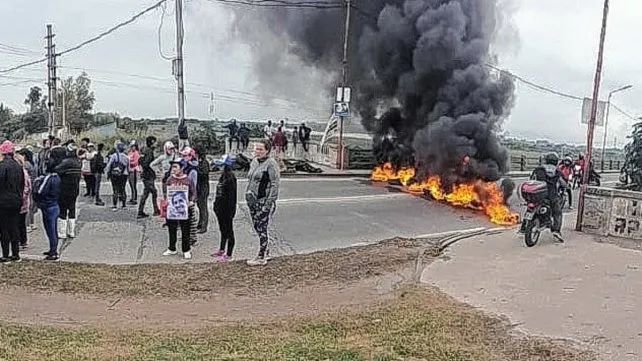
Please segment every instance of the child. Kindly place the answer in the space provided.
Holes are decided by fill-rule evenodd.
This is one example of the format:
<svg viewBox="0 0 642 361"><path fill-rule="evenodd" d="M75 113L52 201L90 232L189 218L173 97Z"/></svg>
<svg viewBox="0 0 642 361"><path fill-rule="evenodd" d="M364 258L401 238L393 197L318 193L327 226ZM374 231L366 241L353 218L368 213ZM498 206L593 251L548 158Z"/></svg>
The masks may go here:
<svg viewBox="0 0 642 361"><path fill-rule="evenodd" d="M163 187L164 192L168 206L167 211L167 225L169 233L169 247L163 254L163 256L177 255L176 245L178 228L180 227L181 231L182 249L183 255L186 260L191 259L190 229L189 208L193 207L196 199L196 186L190 180L181 167L180 162L176 161L171 163L170 175Z"/></svg>
<svg viewBox="0 0 642 361"><path fill-rule="evenodd" d="M212 255L218 258L218 262L227 262L231 259L235 243L235 239L233 227L233 220L235 216L237 204L237 180L232 170L233 160L228 154L215 164L223 167L223 172L219 179L216 191L216 196L214 204L214 211L216 215L221 235L220 246L219 250Z"/></svg>

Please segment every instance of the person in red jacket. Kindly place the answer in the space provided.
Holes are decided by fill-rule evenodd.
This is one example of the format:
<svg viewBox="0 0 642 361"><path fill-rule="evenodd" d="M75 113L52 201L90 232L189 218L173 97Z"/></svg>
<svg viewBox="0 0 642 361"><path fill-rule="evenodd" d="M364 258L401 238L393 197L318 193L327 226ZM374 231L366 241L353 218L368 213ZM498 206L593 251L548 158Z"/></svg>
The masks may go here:
<svg viewBox="0 0 642 361"><path fill-rule="evenodd" d="M281 155L282 153L286 143L286 139L285 134L282 127L279 127L273 137L273 145L275 153L275 157L277 161L281 161Z"/></svg>

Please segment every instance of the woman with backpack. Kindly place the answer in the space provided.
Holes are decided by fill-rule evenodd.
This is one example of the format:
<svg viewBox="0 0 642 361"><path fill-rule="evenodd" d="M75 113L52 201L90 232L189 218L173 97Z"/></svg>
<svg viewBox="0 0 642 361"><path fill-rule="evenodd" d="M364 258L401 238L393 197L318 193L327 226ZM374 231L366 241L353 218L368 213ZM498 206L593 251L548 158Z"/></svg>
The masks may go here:
<svg viewBox="0 0 642 361"><path fill-rule="evenodd" d="M130 164L128 156L125 153L125 144L119 141L116 145L116 152L110 156L106 169L107 169L107 178L111 181L113 192L113 204L112 211L118 211L118 201L122 201L122 208L125 209L127 200L125 187L128 179L129 164Z"/></svg>

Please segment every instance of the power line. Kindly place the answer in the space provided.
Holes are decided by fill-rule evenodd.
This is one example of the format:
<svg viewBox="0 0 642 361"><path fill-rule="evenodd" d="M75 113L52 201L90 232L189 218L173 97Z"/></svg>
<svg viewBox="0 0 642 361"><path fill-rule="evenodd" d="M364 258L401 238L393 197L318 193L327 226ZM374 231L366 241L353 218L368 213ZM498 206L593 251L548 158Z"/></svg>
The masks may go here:
<svg viewBox="0 0 642 361"><path fill-rule="evenodd" d="M164 19L166 14L166 3L164 3L162 7L162 11L160 19L160 22L158 30L158 47L159 53L162 58L166 60L172 61L175 58L164 55L162 48L162 28L164 23Z"/></svg>
<svg viewBox="0 0 642 361"><path fill-rule="evenodd" d="M256 7L285 8L301 8L324 9L339 9L344 8L342 4L338 2L312 1L307 1L293 2L273 0L208 0L206 1L220 3L226 5L244 5Z"/></svg>
<svg viewBox="0 0 642 361"><path fill-rule="evenodd" d="M14 46L2 43L0 43L0 50L13 51L11 52L26 54L24 55L32 54L30 55L39 54L41 52L32 50L22 47Z"/></svg>

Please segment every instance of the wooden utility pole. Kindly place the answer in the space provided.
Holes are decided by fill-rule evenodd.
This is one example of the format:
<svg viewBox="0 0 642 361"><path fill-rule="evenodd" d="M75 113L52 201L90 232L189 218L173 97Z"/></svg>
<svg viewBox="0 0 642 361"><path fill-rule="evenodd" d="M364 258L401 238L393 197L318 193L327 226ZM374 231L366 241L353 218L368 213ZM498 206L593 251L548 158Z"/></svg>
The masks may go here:
<svg viewBox="0 0 642 361"><path fill-rule="evenodd" d="M346 0L346 11L344 41L343 48L342 71L342 82L341 87L343 96L345 96L345 87L347 86L348 68L348 54L351 11L351 0ZM344 170L344 144L343 140L344 124L345 117L341 115L339 122L338 151L338 161L340 170Z"/></svg>
<svg viewBox="0 0 642 361"><path fill-rule="evenodd" d="M606 34L608 14L609 10L609 0L604 1L603 15L597 63L594 84L591 110L588 127L587 136L587 150L584 167L583 174L582 184L580 188L577 219L576 224L576 230L581 232L584 207L585 194L590 177L591 164L593 145L594 132L597 112L599 99L604 50L604 46Z"/></svg>
<svg viewBox="0 0 642 361"><path fill-rule="evenodd" d="M173 72L177 81L177 100L178 122L179 149L189 145L187 128L185 122L185 95L184 82L183 59L183 42L184 38L183 17L183 0L175 0L176 32L176 57L173 62Z"/></svg>
<svg viewBox="0 0 642 361"><path fill-rule="evenodd" d="M51 136L54 132L55 124L56 120L55 116L56 104L56 75L55 46L53 43L53 39L54 35L52 29L52 24L47 24L47 33L46 37L47 43L47 75L48 97L48 131Z"/></svg>

